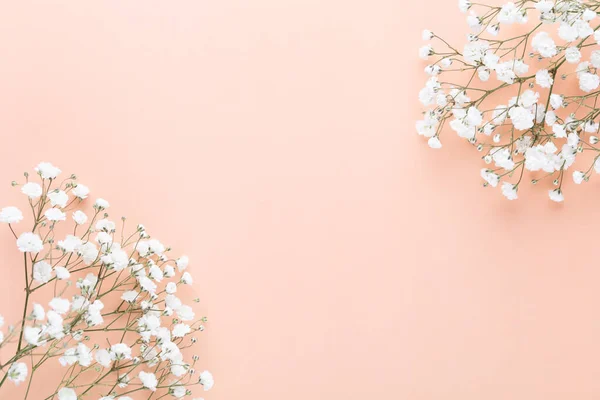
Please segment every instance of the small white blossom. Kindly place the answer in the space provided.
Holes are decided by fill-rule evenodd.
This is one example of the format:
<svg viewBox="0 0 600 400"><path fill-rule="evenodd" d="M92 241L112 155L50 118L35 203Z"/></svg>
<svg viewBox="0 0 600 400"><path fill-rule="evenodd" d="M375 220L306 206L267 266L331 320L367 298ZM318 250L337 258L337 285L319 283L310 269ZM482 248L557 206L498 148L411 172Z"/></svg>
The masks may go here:
<svg viewBox="0 0 600 400"><path fill-rule="evenodd" d="M73 189L72 192L74 196L80 199L83 199L87 198L90 192L89 188L86 186L81 184L77 184Z"/></svg>
<svg viewBox="0 0 600 400"><path fill-rule="evenodd" d="M47 162L42 162L38 164L38 165L35 169L36 173L37 171L43 179L53 179L57 177L62 171L58 168Z"/></svg>
<svg viewBox="0 0 600 400"><path fill-rule="evenodd" d="M77 400L77 395L74 389L63 387L65 388L61 388L58 392L58 399L61 400Z"/></svg>
<svg viewBox="0 0 600 400"><path fill-rule="evenodd" d="M66 206L69 199L67 193L61 190L60 190L49 192L47 196L50 200L52 206L57 206L61 208L63 208Z"/></svg>
<svg viewBox="0 0 600 400"><path fill-rule="evenodd" d="M38 283L46 283L51 279L52 275L52 266L48 263L44 261L40 261L35 263L33 267L33 279Z"/></svg>
<svg viewBox="0 0 600 400"><path fill-rule="evenodd" d="M79 210L78 210L73 213L73 220L79 225L85 224L88 218L86 214L83 212Z"/></svg>
<svg viewBox="0 0 600 400"><path fill-rule="evenodd" d="M17 246L21 252L25 252L38 253L44 248L43 243L39 235L30 232L26 232L21 234L17 240Z"/></svg>
<svg viewBox="0 0 600 400"><path fill-rule="evenodd" d="M50 221L65 221L66 219L66 214L59 209L57 208L49 208L44 214L45 217Z"/></svg>
<svg viewBox="0 0 600 400"><path fill-rule="evenodd" d="M211 390L214 385L214 380L212 374L208 371L203 371L200 375L200 382L203 386L205 391Z"/></svg>
<svg viewBox="0 0 600 400"><path fill-rule="evenodd" d="M28 374L28 368L26 364L22 362L12 363L7 372L8 379L15 383L17 385L22 382L24 382Z"/></svg>
<svg viewBox="0 0 600 400"><path fill-rule="evenodd" d="M33 182L29 182L25 184L24 184L21 189L22 193L26 195L31 199L36 199L40 197L42 195L43 191L42 187L38 184Z"/></svg>
<svg viewBox="0 0 600 400"><path fill-rule="evenodd" d="M10 223L17 223L24 219L21 211L16 207L11 206L9 207L5 207L0 210L0 222L12 224Z"/></svg>
<svg viewBox="0 0 600 400"><path fill-rule="evenodd" d="M152 391L156 391L156 386L157 388L158 381L156 377L153 373L149 373L142 371L141 370L138 376L141 382L142 382L142 386L151 390Z"/></svg>

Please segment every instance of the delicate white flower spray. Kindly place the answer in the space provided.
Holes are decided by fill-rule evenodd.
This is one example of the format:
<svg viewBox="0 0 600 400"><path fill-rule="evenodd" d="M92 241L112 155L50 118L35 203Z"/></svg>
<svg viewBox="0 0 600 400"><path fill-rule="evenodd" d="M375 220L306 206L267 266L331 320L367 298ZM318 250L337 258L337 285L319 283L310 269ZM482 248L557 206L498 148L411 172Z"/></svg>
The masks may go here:
<svg viewBox="0 0 600 400"><path fill-rule="evenodd" d="M205 318L198 319L191 306L185 304L177 296L179 287L192 284L192 276L187 270L189 260L187 256L173 258L169 255L170 249L148 234L144 226L139 225L126 235L125 218L118 224L108 218L109 201L99 198L95 200L89 216L80 207L90 193L88 187L79 183L74 175L62 180L57 180L62 170L45 161L36 167L37 182L32 182L26 172L24 183L13 182L13 186L20 186L31 211L31 225L16 206L5 207L0 210L0 222L8 225L23 256L25 299L22 320L14 325L4 326L4 320L0 315L0 398L4 398L2 389L9 383L26 386L24 399L28 398L34 380L45 368L65 368L64 377L51 386L46 378L43 385L49 387L44 399L73 400L84 398L119 399L128 400L135 396L183 398L191 396L191 386L199 385L209 391L214 383L211 372L195 370L199 356L186 360L186 349L196 343L196 334L204 329Z"/></svg>
<svg viewBox="0 0 600 400"><path fill-rule="evenodd" d="M423 39L433 42L422 47L419 52L420 57L429 61L424 71L430 76L418 97L426 109L423 118L415 124L419 134L426 137L430 147L440 150L445 126L475 146L488 166L480 171L486 186L499 187L507 199L516 200L525 170L536 172L532 184L546 178L555 185L548 191L549 199L558 202L563 202L563 181L566 175L571 176L576 184L587 182L593 171L600 172L600 147L596 146L600 129L600 75L600 18L596 18L600 5L599 0L520 0L497 6L458 0L459 10L467 15L467 22L471 31L464 45L455 47L430 30L423 31ZM579 168L572 167L577 158L581 159Z"/></svg>

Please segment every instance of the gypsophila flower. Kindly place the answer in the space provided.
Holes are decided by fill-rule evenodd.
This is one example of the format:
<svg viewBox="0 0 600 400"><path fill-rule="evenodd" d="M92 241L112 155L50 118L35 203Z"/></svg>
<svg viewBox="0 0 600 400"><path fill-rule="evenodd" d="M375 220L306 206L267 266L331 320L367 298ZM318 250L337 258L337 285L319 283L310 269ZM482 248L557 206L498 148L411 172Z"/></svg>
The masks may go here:
<svg viewBox="0 0 600 400"><path fill-rule="evenodd" d="M542 87L545 88L550 88L554 82L553 79L548 70L544 69L540 70L536 73L536 83Z"/></svg>
<svg viewBox="0 0 600 400"><path fill-rule="evenodd" d="M70 388L61 388L58 392L58 399L61 400L77 400L77 395L74 389Z"/></svg>
<svg viewBox="0 0 600 400"><path fill-rule="evenodd" d="M28 372L28 368L26 364L22 362L12 363L8 370L7 375L8 379L18 385L19 383L24 382L27 377Z"/></svg>
<svg viewBox="0 0 600 400"><path fill-rule="evenodd" d="M25 232L20 235L17 240L17 244L18 248L21 252L27 252L36 253L40 252L43 248L43 243L39 235L35 234L31 232Z"/></svg>
<svg viewBox="0 0 600 400"><path fill-rule="evenodd" d="M77 223L75 224L81 225L86 223L88 218L86 214L79 210L78 210L73 213L73 220Z"/></svg>
<svg viewBox="0 0 600 400"><path fill-rule="evenodd" d="M16 207L11 206L9 207L5 207L0 210L0 222L7 223L17 223L24 219L21 211Z"/></svg>
<svg viewBox="0 0 600 400"><path fill-rule="evenodd" d="M21 190L23 194L27 195L30 199L36 199L40 197L41 196L43 192L42 187L38 184L33 182L29 182L23 185Z"/></svg>
<svg viewBox="0 0 600 400"><path fill-rule="evenodd" d="M48 221L65 221L66 219L66 214L59 209L57 208L51 208L45 211L44 215Z"/></svg>
<svg viewBox="0 0 600 400"><path fill-rule="evenodd" d="M434 35L427 31L422 34L424 39L431 42L421 49L421 56L427 59L427 79L419 94L419 100L425 107L422 118L415 123L418 134L424 137L431 148L439 149L445 141L441 136L453 132L481 152L480 158L493 169L485 168L479 173L489 187L497 187L501 177L516 177L515 183L501 182L501 192L509 200L518 199L517 191L526 172L544 171L545 175L525 180L535 182L543 179L553 182L557 187L548 193L552 201L564 200L562 183L565 176L572 176L575 183L580 184L590 179L589 170L600 170L600 149L595 147L600 126L600 49L600 33L597 22L598 5L592 0L572 0L560 1L540 0L529 2L505 1L498 6L459 0L459 10L466 14L466 21L471 31L465 42L454 44L442 39L440 30ZM517 33L503 27L522 23L524 28ZM588 164L567 172L577 161ZM590 152L594 154L593 158L577 157Z"/></svg>
<svg viewBox="0 0 600 400"><path fill-rule="evenodd" d="M80 199L83 199L87 198L90 192L89 188L86 186L81 184L77 184L73 189L72 192L74 196Z"/></svg>
<svg viewBox="0 0 600 400"><path fill-rule="evenodd" d="M52 265L44 261L40 261L35 263L33 267L33 279L39 283L46 283L51 279L52 275Z"/></svg>
<svg viewBox="0 0 600 400"><path fill-rule="evenodd" d="M559 189L549 190L549 196L552 201L557 202L562 202L564 201L564 197L561 190Z"/></svg>
<svg viewBox="0 0 600 400"><path fill-rule="evenodd" d="M34 170L40 174L42 178L47 179L53 179L57 177L61 172L61 170L50 163L46 162L42 162L38 164L38 166Z"/></svg>
<svg viewBox="0 0 600 400"><path fill-rule="evenodd" d="M152 373L148 373L141 370L138 376L140 380L142 383L143 387L150 389L152 391L156 391L156 387L158 383L156 376Z"/></svg>
<svg viewBox="0 0 600 400"><path fill-rule="evenodd" d="M57 190L49 193L47 195L50 200L52 206L57 206L61 208L64 208L67 204L69 198L68 197L67 193L61 190Z"/></svg>
<svg viewBox="0 0 600 400"><path fill-rule="evenodd" d="M212 374L208 371L203 371L200 375L200 383L204 386L204 390L207 391L211 389L214 385L214 380Z"/></svg>
<svg viewBox="0 0 600 400"><path fill-rule="evenodd" d="M109 202L101 198L98 198L95 202L94 206L100 209L106 209L110 207Z"/></svg>
<svg viewBox="0 0 600 400"><path fill-rule="evenodd" d="M0 398L4 398L3 385L8 382L18 384L31 379L25 359L38 370L49 360L66 368L69 379L40 387L40 397L73 400L91 395L87 389L104 392L99 397L104 400L133 400L128 396L117 396L115 391L129 386L131 377L137 377L136 390L142 388L156 393L157 397L173 396L180 399L192 394L188 386L203 385L206 390L214 384L210 374L191 380L184 377L194 375L193 364L186 362L185 349L198 341L190 333L203 331L204 327L191 306L185 304L175 296L179 284L193 284L192 275L187 271L189 260L187 255L174 259L166 246L156 238L151 238L140 223L133 233L125 233L124 217L120 227L104 212L110 205L103 199L96 200L90 218L80 210L75 210L67 222L66 208L75 201L69 201L70 194L81 203L89 196L89 188L76 182L75 174L60 182L54 180L61 171L48 163L42 163L35 169L39 172L38 183L29 181L29 173L24 174L26 181L21 187L33 216L33 229L18 235L16 242L19 251L26 253L23 258L24 270L25 301L22 321L0 332L0 346L9 361L5 366L5 379L0 381ZM15 223L25 219L17 207L6 207L0 211L0 222ZM463 115L465 124L477 124L480 118L480 110L474 107ZM457 100L467 103L467 95L455 93ZM0 328L5 322L0 315ZM72 228L62 227L70 222ZM569 143L576 143L572 135ZM508 162L498 158L499 164ZM20 186L15 180L11 186ZM587 130L596 125L589 123Z"/></svg>

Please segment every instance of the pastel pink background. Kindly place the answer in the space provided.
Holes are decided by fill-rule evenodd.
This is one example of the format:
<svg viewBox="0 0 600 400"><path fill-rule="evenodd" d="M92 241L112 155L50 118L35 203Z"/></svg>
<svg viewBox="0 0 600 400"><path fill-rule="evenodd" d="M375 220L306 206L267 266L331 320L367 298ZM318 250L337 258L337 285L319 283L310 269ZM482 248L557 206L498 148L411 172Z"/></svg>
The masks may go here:
<svg viewBox="0 0 600 400"><path fill-rule="evenodd" d="M52 161L113 203L112 214L141 222L177 251L190 255L202 312L211 320L201 342L202 367L213 371L217 383L206 399L298 400L313 399L591 400L600 397L600 273L595 256L598 234L600 179L580 187L568 186L565 205L549 204L545 191L525 187L518 202L505 202L499 192L481 188L478 154L448 131L442 151L431 151L413 130L420 108L415 96L425 79L417 52L423 27L462 41L464 22L453 0L410 2L402 0L344 1L340 0L40 1L3 1L0 8L0 130L2 149L0 198L3 206L16 203L18 196L8 183L40 161ZM3 259L0 304L20 305L21 272L8 230L0 231Z"/></svg>

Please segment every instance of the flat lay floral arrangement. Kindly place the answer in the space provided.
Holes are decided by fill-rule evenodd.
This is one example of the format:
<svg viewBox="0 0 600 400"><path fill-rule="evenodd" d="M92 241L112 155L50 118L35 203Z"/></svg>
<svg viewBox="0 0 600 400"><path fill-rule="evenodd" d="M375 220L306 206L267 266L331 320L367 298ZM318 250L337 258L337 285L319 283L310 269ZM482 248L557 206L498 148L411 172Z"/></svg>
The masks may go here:
<svg viewBox="0 0 600 400"><path fill-rule="evenodd" d="M557 203L564 200L563 181L571 178L577 185L587 182L594 173L600 173L599 121L600 111L600 78L597 73L600 66L600 20L597 15L600 5L598 0L525 0L506 3L500 6L483 4L491 0L474 3L468 0L458 0L458 6L471 30L463 44L452 44L440 37L436 31L423 31L423 39L431 43L420 48L420 57L428 61L425 71L430 76L419 94L420 101L426 108L423 118L416 123L418 133L426 137L430 148L442 148L443 136L452 132L474 145L486 165L480 171L485 186L500 187L503 195L509 200L518 199L519 189L525 182L535 184L546 182L549 198Z"/></svg>
<svg viewBox="0 0 600 400"><path fill-rule="evenodd" d="M11 206L0 209L0 222L7 224L15 238L17 250L22 253L23 287L26 292L21 321L7 322L0 316L0 399L9 385L23 385L24 399L28 398L33 381L45 370L64 368L54 385L43 384L48 387L43 399L73 400L77 399L128 400L135 398L182 398L191 396L191 387L199 385L209 391L214 383L211 373L197 369L201 362L197 355L187 356L197 339L194 335L203 330L207 318L197 318L191 306L185 304L177 297L178 289L193 282L188 270L188 257L171 258L170 249L148 234L144 226L138 225L128 230L125 217L117 223L109 219L107 201L98 197L93 204L93 211L86 214L80 207L91 191L73 175L60 180L61 169L43 161L35 168L36 174L24 174L24 182L12 182L13 187L20 188L32 216L25 218L21 209Z"/></svg>

